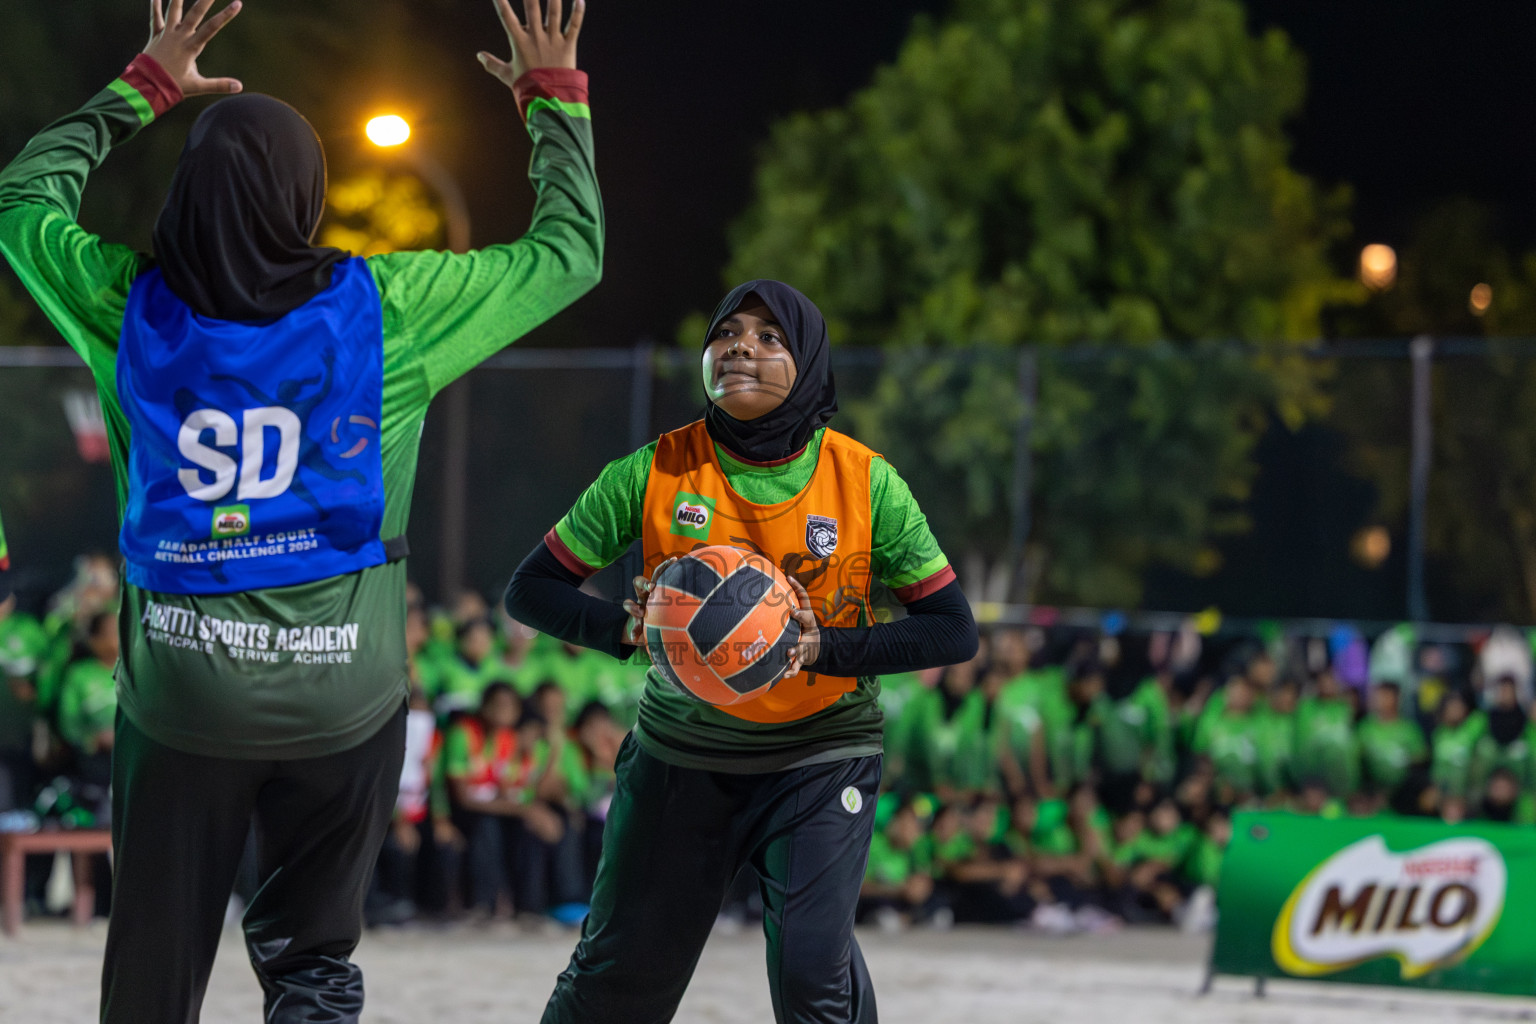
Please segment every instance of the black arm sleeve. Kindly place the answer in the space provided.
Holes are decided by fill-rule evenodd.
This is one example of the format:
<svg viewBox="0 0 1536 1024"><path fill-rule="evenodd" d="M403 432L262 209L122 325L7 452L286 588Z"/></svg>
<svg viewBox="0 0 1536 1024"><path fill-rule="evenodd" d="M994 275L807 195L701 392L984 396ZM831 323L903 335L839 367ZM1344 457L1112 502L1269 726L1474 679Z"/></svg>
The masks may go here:
<svg viewBox="0 0 1536 1024"><path fill-rule="evenodd" d="M977 627L969 604L957 580L935 592L904 606L909 615L900 621L864 627L822 628L820 653L812 670L829 675L851 677L892 674L963 663L974 657L980 644Z"/></svg>
<svg viewBox="0 0 1536 1024"><path fill-rule="evenodd" d="M517 568L505 592L504 605L507 613L519 622L562 640L599 651L620 659L628 658L637 648L622 643L623 631L630 618L622 607L581 592L582 578L562 564L542 540Z"/></svg>

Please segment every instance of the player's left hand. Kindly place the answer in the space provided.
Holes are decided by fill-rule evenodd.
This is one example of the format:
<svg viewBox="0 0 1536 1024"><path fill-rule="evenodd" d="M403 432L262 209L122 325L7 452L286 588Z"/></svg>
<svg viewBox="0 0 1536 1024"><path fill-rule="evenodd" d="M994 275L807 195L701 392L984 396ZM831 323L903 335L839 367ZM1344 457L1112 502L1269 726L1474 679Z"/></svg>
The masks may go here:
<svg viewBox="0 0 1536 1024"><path fill-rule="evenodd" d="M150 0L151 34L143 53L153 59L176 81L184 96L218 93L239 93L242 89L242 83L236 78L205 78L197 68L197 60L207 44L241 9L241 0L233 0L217 14L204 21L215 0L197 0L184 14L184 0L169 0L168 10L164 0Z"/></svg>
<svg viewBox="0 0 1536 1024"><path fill-rule="evenodd" d="M549 0L546 12L544 0L523 0L524 18L518 19L509 0L494 0L497 12L511 45L511 61L503 61L483 50L477 56L483 68L510 88L516 80L529 70L547 67L575 69L577 41L585 14L586 0L574 0L569 21L562 30L563 13L561 0Z"/></svg>
<svg viewBox="0 0 1536 1024"><path fill-rule="evenodd" d="M820 647L820 629L812 607L810 597L804 586L792 576L787 578L796 595L800 607L791 613L791 617L800 625L801 631L800 641L791 648L782 678L791 678L818 660Z"/></svg>

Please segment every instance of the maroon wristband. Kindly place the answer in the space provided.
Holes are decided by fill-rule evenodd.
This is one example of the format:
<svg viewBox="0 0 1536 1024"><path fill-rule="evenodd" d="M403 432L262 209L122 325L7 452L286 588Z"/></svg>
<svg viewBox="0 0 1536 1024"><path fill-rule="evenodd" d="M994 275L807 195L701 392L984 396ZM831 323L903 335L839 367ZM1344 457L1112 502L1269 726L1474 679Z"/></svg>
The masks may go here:
<svg viewBox="0 0 1536 1024"><path fill-rule="evenodd" d="M526 122L529 104L535 99L542 98L582 104L588 103L588 73L575 69L546 67L533 69L525 73L514 82L512 88L521 115Z"/></svg>
<svg viewBox="0 0 1536 1024"><path fill-rule="evenodd" d="M162 116L184 98L183 92L172 76L155 59L140 52L121 74L121 79L140 93L149 104L156 118Z"/></svg>

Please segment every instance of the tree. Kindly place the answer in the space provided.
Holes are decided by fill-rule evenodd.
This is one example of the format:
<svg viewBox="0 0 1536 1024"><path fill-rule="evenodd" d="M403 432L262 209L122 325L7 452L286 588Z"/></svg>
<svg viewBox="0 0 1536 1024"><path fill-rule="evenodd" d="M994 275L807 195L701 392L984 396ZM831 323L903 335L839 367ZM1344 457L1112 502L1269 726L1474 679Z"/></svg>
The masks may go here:
<svg viewBox="0 0 1536 1024"><path fill-rule="evenodd" d="M1434 362L1431 398L1433 438L1426 522L1426 546L1431 559L1430 615L1463 620L1536 621L1536 419L1536 355L1528 345L1498 342L1498 337L1536 337L1536 252L1517 261L1497 239L1491 210L1464 198L1440 203L1420 218L1400 254L1396 285L1354 313L1352 334L1489 337L1489 355L1446 355ZM1378 516L1402 530L1407 517L1410 449L1409 368L1404 359L1342 361L1333 420L1351 439L1352 468L1378 488ZM1491 287L1491 303L1479 316L1470 306L1471 289L1480 282Z"/></svg>
<svg viewBox="0 0 1536 1024"><path fill-rule="evenodd" d="M344 249L363 256L444 245L445 221L422 182L412 174L389 174L380 168L359 172L331 185L327 195L327 219L319 238L320 244Z"/></svg>
<svg viewBox="0 0 1536 1024"><path fill-rule="evenodd" d="M1292 425L1321 408L1318 371L1299 351L1319 333L1319 308L1355 293L1329 270L1328 248L1346 233L1347 193L1324 193L1289 166L1284 124L1298 109L1305 89L1302 60L1279 31L1252 35L1237 0L958 0L946 20L917 22L895 61L842 108L793 116L775 127L763 151L753 204L733 229L729 277L781 276L817 299L840 341L885 346L892 355L873 394L849 407L854 429L909 476L949 550L966 553L970 587L1000 597L1013 573L1007 526L1015 428L1023 408L1015 383L1020 351L1037 355L1040 384L1031 443L1035 475L1027 597L1058 601L1134 603L1144 568L1157 561L1200 571L1216 567L1212 536L1244 526L1240 509L1254 471L1250 451L1274 411ZM1089 361L1077 357L1089 342L1114 342L1125 354Z"/></svg>

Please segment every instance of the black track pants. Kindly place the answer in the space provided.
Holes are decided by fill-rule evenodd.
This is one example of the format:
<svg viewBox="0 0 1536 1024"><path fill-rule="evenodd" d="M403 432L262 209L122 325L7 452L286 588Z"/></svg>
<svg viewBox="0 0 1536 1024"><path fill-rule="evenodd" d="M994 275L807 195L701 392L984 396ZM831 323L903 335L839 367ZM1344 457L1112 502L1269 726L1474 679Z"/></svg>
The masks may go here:
<svg viewBox="0 0 1536 1024"><path fill-rule="evenodd" d="M765 905L769 984L776 1018L780 1024L875 1024L877 1018L869 974L851 932L871 837L881 758L873 756L761 775L741 775L677 768L647 754L632 736L626 739L617 764L617 788L607 822L591 911L568 969L561 974L543 1017L544 1024L660 1024L672 1019L732 880L742 863L750 863L758 875Z"/></svg>
<svg viewBox="0 0 1536 1024"><path fill-rule="evenodd" d="M348 959L361 936L363 899L393 810L404 752L405 714L403 710L371 739L348 751L311 759L280 761L220 759L187 754L154 742L119 714L113 760L114 897L103 970L101 1017L103 1024L195 1024L212 967L226 909L248 832L254 820L260 886L243 919L248 951L265 994L266 1020L272 1024L342 1024L358 1021L363 1001L362 973Z"/></svg>

